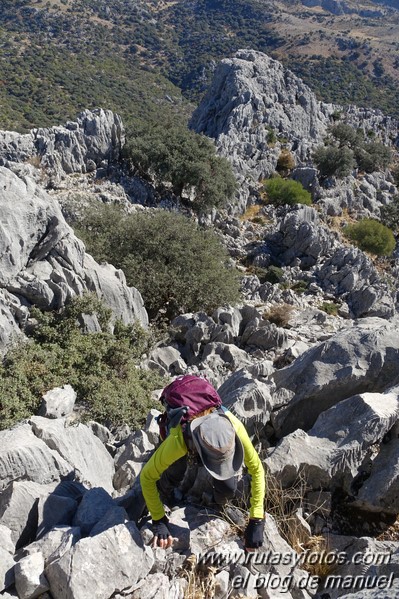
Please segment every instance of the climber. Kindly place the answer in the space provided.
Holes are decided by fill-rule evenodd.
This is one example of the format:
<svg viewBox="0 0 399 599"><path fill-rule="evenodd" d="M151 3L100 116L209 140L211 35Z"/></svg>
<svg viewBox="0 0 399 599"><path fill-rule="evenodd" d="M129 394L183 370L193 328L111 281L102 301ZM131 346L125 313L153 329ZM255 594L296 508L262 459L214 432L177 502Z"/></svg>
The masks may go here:
<svg viewBox="0 0 399 599"><path fill-rule="evenodd" d="M168 521L161 498L171 498L175 490L184 477L189 458L195 457L205 468L211 476L213 501L217 506L221 506L234 497L237 489L237 476L244 462L251 477L251 493L249 519L244 535L246 551L253 551L263 544L264 518L265 475L261 461L242 423L229 411L221 406L221 400L215 389L204 379L189 374L175 380L162 391L161 399L167 410L161 417L161 435L164 439L144 467L140 476L141 487L145 502L152 518L152 527L154 535L153 546L167 548L173 545L173 538L168 527Z"/></svg>

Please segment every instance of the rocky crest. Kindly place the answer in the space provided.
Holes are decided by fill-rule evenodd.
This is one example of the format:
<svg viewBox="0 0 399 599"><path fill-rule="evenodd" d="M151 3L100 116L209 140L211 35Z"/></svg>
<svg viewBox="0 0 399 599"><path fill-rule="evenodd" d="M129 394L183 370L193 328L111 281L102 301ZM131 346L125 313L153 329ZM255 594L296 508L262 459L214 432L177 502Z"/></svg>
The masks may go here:
<svg viewBox="0 0 399 599"><path fill-rule="evenodd" d="M262 53L249 50L240 50L231 58L223 60L216 69L212 83L203 100L192 116L191 127L196 131L215 139L218 152L230 161L241 185L238 206L243 211L254 192L254 184L274 173L282 149L290 151L295 160L297 169L293 173L293 178L301 181L307 189L311 189L322 209L332 215L340 215L345 207L359 216L379 215L379 205L389 203L389 194L395 193L395 188L389 179L367 176L364 185L353 177L348 177L341 183L336 183L329 189L322 189L318 186L316 174L311 159L312 152L322 141L328 126L334 123L334 119L339 113L348 125L379 136L384 143L399 145L399 126L398 121L378 111L351 106L347 108L318 101L315 95L307 85L279 62Z"/></svg>

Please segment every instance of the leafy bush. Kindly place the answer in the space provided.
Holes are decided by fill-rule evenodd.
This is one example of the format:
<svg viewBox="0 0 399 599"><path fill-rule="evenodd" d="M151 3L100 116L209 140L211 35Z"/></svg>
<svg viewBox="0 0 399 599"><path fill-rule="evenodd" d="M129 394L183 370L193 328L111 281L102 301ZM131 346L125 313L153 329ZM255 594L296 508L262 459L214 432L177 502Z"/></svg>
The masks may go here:
<svg viewBox="0 0 399 599"><path fill-rule="evenodd" d="M86 243L88 250L98 261L107 261L124 270L129 284L138 288L142 294L150 318L154 318L163 312L169 319L183 312L203 310L207 311L225 303L235 303L239 297L238 275L234 269L228 266L228 254L215 234L200 228L192 221L181 215L164 211L157 211L136 213L128 216L115 206L104 206L88 214L83 219L78 233Z"/></svg>
<svg viewBox="0 0 399 599"><path fill-rule="evenodd" d="M141 426L152 404L150 396L152 391L163 384L159 376L150 371L141 370L137 367L140 357L150 348L151 336L138 325L126 326L117 321L113 334L108 330L110 313L98 300L91 297L74 299L64 311L43 313L33 308L31 315L37 322L29 342L23 343L7 353L0 368L0 428L7 428L35 412L40 405L42 395L55 386L71 384L77 393L77 401L85 406L88 416L109 426L127 423L134 427ZM104 332L85 333L79 325L78 319L81 314L96 314Z"/></svg>
<svg viewBox="0 0 399 599"><path fill-rule="evenodd" d="M355 166L362 171L369 173L386 168L389 164L392 158L392 154L390 148L379 142L374 141L370 142L366 142L364 134L361 130L356 130L352 127L344 123L340 123L331 127L329 131L331 138L326 146L320 146L314 151L313 159L318 167L322 177L335 176L340 178L349 175Z"/></svg>
<svg viewBox="0 0 399 599"><path fill-rule="evenodd" d="M329 131L331 135L338 143L340 147L347 146L354 148L364 139L363 133L359 130L357 130L350 126L344 123L339 123L329 128Z"/></svg>
<svg viewBox="0 0 399 599"><path fill-rule="evenodd" d="M265 275L264 280L273 284L278 283L282 280L284 272L281 268L271 265L273 266L268 267Z"/></svg>
<svg viewBox="0 0 399 599"><path fill-rule="evenodd" d="M304 189L301 183L290 179L286 180L279 177L274 177L264 182L264 187L267 193L270 202L276 205L282 205L286 204L291 205L298 204L311 205L312 202L310 193Z"/></svg>
<svg viewBox="0 0 399 599"><path fill-rule="evenodd" d="M340 148L333 146L318 146L313 155L313 159L319 170L322 177L327 177L334 176L341 178L349 175L355 166L354 155L352 150L346 147Z"/></svg>
<svg viewBox="0 0 399 599"><path fill-rule="evenodd" d="M392 158L391 150L383 144L378 142L373 142L364 144L355 149L355 154L356 162L359 169L368 173L387 168Z"/></svg>
<svg viewBox="0 0 399 599"><path fill-rule="evenodd" d="M181 196L185 192L190 195L194 191L193 200L189 202L193 209L199 212L208 210L213 207L222 207L234 194L236 187L236 182L230 165L226 159L216 155L214 143L205 136L194 133L176 119L168 118L150 123L145 123L142 128L136 128L127 143L124 150L125 157L133 168L143 176L154 178L156 184L171 184L173 191L177 196Z"/></svg>
<svg viewBox="0 0 399 599"><path fill-rule="evenodd" d="M378 221L371 219L364 219L354 224L346 226L343 233L360 248L363 250L379 256L390 255L395 247L395 239L392 231L387 227Z"/></svg>

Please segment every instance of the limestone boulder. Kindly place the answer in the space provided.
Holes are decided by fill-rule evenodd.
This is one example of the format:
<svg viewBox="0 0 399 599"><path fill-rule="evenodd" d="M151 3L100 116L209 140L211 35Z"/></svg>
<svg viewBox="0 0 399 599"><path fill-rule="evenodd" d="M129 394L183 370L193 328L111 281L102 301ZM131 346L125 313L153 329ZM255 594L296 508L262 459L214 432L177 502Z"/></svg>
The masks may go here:
<svg viewBox="0 0 399 599"><path fill-rule="evenodd" d="M271 416L272 425L278 437L284 436L298 428L309 430L321 413L337 403L358 393L370 391L378 393L392 387L399 376L399 338L395 332L399 323L397 319L389 321L378 318L367 318L354 323L353 327L338 332L325 342L319 344L300 355L292 364L280 370L275 371L272 378L277 388L273 391L273 402L274 410Z"/></svg>
<svg viewBox="0 0 399 599"><path fill-rule="evenodd" d="M70 385L64 385L63 387L59 387L52 389L45 394L42 399L42 403L39 409L38 415L50 418L59 418L70 414L73 410L76 399L76 393Z"/></svg>
<svg viewBox="0 0 399 599"><path fill-rule="evenodd" d="M15 585L20 599L34 599L40 596L44 593L49 590L48 582L44 574L44 557L39 551L33 554L19 560L14 569L15 577Z"/></svg>
<svg viewBox="0 0 399 599"><path fill-rule="evenodd" d="M76 424L70 423L64 419L52 420L38 416L31 417L32 429L37 437L43 441L47 446L57 452L70 466L70 471L75 471L75 479L94 487L102 487L109 492L113 491L112 479L115 471L112 457L100 440L89 427L80 423Z"/></svg>
<svg viewBox="0 0 399 599"><path fill-rule="evenodd" d="M37 505L40 498L47 497L54 491L55 485L41 485L37 483L29 481L13 481L0 494L0 523L10 529L12 541L18 549L34 541L37 533L38 519Z"/></svg>
<svg viewBox="0 0 399 599"><path fill-rule="evenodd" d="M6 589L11 586L14 582L14 571L15 563L14 559L4 548L0 547L0 592Z"/></svg>
<svg viewBox="0 0 399 599"><path fill-rule="evenodd" d="M325 489L333 490L338 488L353 496L356 492L352 485L355 479L366 469L376 445L380 444L399 418L399 400L398 387L384 394L376 393L366 393L355 396L339 403L321 414L308 433L299 429L283 438L275 448L270 450L270 454L265 461L267 469L281 481L284 487L289 487L303 475L309 487L316 490ZM395 467L396 458L393 454L391 463L385 470L381 477L382 491L397 483L392 477L391 472ZM379 509L378 504L371 509ZM387 504L393 501L388 499Z"/></svg>
<svg viewBox="0 0 399 599"><path fill-rule="evenodd" d="M247 371L243 369L232 374L219 388L218 392L222 400L224 406L232 410L240 419L244 423L249 434L252 435L256 432L262 430L270 418L272 403L271 387L255 378Z"/></svg>
<svg viewBox="0 0 399 599"><path fill-rule="evenodd" d="M50 586L51 593L54 599L86 599L91 596L100 599L106 599L131 587L139 581L146 578L152 567L154 560L151 550L144 547L139 531L133 522L118 525L95 536L82 539L77 543L57 561L53 562L46 568L45 573Z"/></svg>
<svg viewBox="0 0 399 599"><path fill-rule="evenodd" d="M24 423L18 425L11 429L0 431L0 491L13 481L22 479L44 484L60 480L60 476L66 476L71 470L71 465L58 452L51 448L34 434L29 424Z"/></svg>

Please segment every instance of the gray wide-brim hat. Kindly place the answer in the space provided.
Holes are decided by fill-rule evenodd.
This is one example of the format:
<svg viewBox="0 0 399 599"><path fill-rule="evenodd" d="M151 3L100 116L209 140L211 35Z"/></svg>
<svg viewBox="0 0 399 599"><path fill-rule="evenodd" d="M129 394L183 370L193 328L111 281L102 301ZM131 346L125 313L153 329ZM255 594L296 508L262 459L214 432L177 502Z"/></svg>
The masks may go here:
<svg viewBox="0 0 399 599"><path fill-rule="evenodd" d="M244 452L242 444L229 418L219 412L212 413L195 419L190 422L190 431L195 446L205 467L214 478L221 480L226 480L235 476L239 471L243 463L244 456Z"/></svg>

